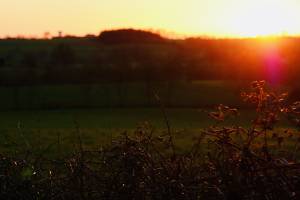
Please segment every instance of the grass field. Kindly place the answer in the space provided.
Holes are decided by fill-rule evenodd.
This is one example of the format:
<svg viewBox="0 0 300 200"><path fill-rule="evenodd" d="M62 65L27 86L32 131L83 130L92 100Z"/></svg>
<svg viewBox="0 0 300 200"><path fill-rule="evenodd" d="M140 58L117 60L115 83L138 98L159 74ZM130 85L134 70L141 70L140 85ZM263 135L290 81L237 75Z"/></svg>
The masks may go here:
<svg viewBox="0 0 300 200"><path fill-rule="evenodd" d="M163 115L159 108L104 108L102 109L81 109L37 111L14 111L0 112L0 129L10 129L17 128L18 124L22 124L23 128L34 129L70 129L75 127L75 123L78 123L81 128L121 129L134 129L138 124L146 121L150 123L154 126L160 129L165 127ZM184 128L191 128L189 129L202 128L212 124L213 121L207 118L207 112L209 109L176 108L175 108L170 108L166 111L172 127L177 129ZM253 115L253 113L243 109L242 114L246 119ZM242 125L244 120L241 119L236 122Z"/></svg>
<svg viewBox="0 0 300 200"><path fill-rule="evenodd" d="M157 134L163 134L167 129L162 112L159 108L107 108L94 110L84 109L41 111L12 111L0 113L0 145L3 151L21 151L28 148L44 148L48 145L60 143L65 152L72 150L77 141L79 134L86 148L92 148L101 146L111 142L112 138L114 138L125 132L132 133L138 126L147 122L152 126ZM208 110L180 108L168 108L166 112L172 131L176 135L176 139L180 146L185 147L191 144L194 137L199 135L201 129L208 127L216 123L206 115ZM255 114L252 110L240 110L240 117L230 119L222 125L232 125L249 126ZM289 125L283 124L284 128Z"/></svg>
<svg viewBox="0 0 300 200"><path fill-rule="evenodd" d="M142 82L130 83L112 83L93 85L49 85L33 86L11 87L0 87L1 98L0 101L0 110L18 110L22 109L26 110L39 109L75 108L120 107L158 107L157 103L154 98L153 92L157 93L165 104L175 107L203 107L215 105L222 103L228 105L236 105L240 103L239 98L239 90L234 87L232 83L223 81L199 81L195 82L174 82L169 88L166 83L151 83L151 93L148 95L146 83Z"/></svg>
<svg viewBox="0 0 300 200"><path fill-rule="evenodd" d="M143 83L123 83L121 93L119 93L117 84L85 85L31 86L15 88L11 87L4 87L0 88L1 95L0 104L0 136L0 146L3 152L28 149L34 147L36 152L50 144L60 144L66 153L74 148L74 144L78 143L79 134L86 148L104 145L108 143L125 131L131 133L141 124L147 122L153 126L157 134L163 134L167 127L159 103L153 100L149 100ZM199 135L200 130L216 123L209 118L207 112L213 106L221 103L238 107L242 105L237 89L231 82L217 81L200 81L196 82L182 82L174 83L172 91L168 93L165 83L155 83L154 88L165 105L172 106L165 110L173 133L176 134L176 139L180 146L185 147L193 142L194 136ZM239 117L228 120L222 125L230 125L249 126L256 113L252 110L242 109ZM282 126L288 126L284 122Z"/></svg>

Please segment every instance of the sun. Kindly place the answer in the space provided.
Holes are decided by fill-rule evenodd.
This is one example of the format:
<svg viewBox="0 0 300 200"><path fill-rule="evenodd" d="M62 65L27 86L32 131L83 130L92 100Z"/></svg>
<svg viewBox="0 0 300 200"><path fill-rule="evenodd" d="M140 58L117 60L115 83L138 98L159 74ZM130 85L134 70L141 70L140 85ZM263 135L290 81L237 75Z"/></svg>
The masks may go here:
<svg viewBox="0 0 300 200"><path fill-rule="evenodd" d="M294 15L295 11L293 5L285 1L278 1L258 0L254 0L240 7L236 7L230 11L232 12L227 14L229 15L228 23L228 28L233 35L244 37L269 36L275 36L295 33L295 21L297 20L297 16Z"/></svg>

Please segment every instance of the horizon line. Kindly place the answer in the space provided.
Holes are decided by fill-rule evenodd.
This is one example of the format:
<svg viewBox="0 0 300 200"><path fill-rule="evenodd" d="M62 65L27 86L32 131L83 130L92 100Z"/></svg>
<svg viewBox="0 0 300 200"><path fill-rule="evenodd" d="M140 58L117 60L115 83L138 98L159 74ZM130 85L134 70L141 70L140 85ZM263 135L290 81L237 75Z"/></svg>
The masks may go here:
<svg viewBox="0 0 300 200"><path fill-rule="evenodd" d="M100 35L103 31L111 31L128 29L145 31L157 34L164 38L172 40L173 39L183 39L181 40L192 38L215 39L248 39L281 38L296 38L300 37L300 33L294 34L290 34L285 32L276 34L267 34L248 36L224 34L218 34L198 33L200 34L194 33L180 33L175 31L171 31L162 29L146 28L123 27L118 28L103 29L97 33L76 34L68 33L63 34L63 31L59 30L55 33L58 35L51 34L51 31L46 31L42 34L21 34L11 35L7 34L4 36L0 36L0 40L11 39L22 39L35 40L33 39L40 40L47 39L51 40L51 39L71 37L84 38L88 36L96 37Z"/></svg>

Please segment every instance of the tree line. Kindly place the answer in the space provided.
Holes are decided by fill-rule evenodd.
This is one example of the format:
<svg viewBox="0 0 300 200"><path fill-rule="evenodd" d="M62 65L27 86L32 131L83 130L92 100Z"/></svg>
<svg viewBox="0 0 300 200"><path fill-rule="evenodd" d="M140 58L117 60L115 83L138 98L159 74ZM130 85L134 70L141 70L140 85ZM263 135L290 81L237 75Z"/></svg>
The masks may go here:
<svg viewBox="0 0 300 200"><path fill-rule="evenodd" d="M104 31L99 36L58 38L50 40L18 40L14 39L0 40L0 85L28 85L51 84L85 84L107 82L133 82L142 81L146 82L159 81L182 81L226 79L231 80L256 80L263 79L270 80L275 79L279 82L294 83L300 70L300 38L258 39L224 39L190 38L182 40L171 40L154 33L139 30L125 29L123 30Z"/></svg>

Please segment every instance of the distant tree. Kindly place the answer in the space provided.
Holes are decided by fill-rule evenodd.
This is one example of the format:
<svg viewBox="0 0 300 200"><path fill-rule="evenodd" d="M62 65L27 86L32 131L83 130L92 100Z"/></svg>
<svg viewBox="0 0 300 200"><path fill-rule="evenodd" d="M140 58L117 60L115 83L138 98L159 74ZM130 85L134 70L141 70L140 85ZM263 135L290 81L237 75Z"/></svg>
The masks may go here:
<svg viewBox="0 0 300 200"><path fill-rule="evenodd" d="M63 35L62 31L58 31L58 36L60 39Z"/></svg>
<svg viewBox="0 0 300 200"><path fill-rule="evenodd" d="M51 33L49 32L45 32L43 36L44 39L50 39L51 37Z"/></svg>
<svg viewBox="0 0 300 200"><path fill-rule="evenodd" d="M108 44L130 43L152 43L163 42L166 40L158 34L146 31L141 30L127 29L119 29L121 30L103 31L99 36L99 38L101 42Z"/></svg>

